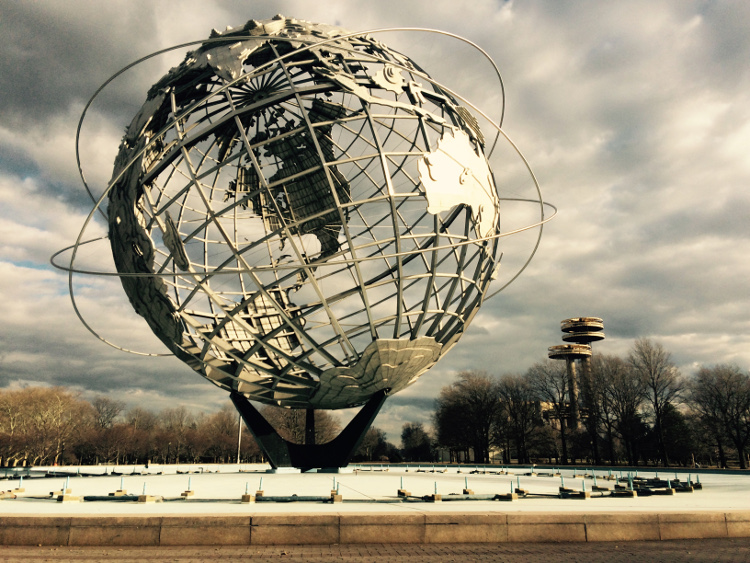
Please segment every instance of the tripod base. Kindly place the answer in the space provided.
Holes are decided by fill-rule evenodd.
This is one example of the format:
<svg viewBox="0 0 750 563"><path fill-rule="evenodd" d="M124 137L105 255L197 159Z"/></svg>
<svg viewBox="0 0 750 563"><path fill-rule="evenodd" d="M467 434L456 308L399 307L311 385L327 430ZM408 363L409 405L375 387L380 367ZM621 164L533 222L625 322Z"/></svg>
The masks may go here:
<svg viewBox="0 0 750 563"><path fill-rule="evenodd" d="M294 467L306 471L317 468L332 468L345 467L359 446L386 399L387 391L383 390L373 395L360 411L333 441L323 444L296 444L283 439L244 395L233 391L229 396L261 449L274 469L285 467Z"/></svg>

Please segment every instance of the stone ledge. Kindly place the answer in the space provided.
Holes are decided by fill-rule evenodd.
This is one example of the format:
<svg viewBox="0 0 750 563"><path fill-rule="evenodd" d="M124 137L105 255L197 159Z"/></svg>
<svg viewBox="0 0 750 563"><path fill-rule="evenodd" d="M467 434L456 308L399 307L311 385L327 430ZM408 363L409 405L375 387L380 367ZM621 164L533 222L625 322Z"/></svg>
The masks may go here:
<svg viewBox="0 0 750 563"><path fill-rule="evenodd" d="M250 543L258 545L279 545L283 544L298 545L327 545L340 543L340 517L338 513L332 514L276 514L256 515L252 516Z"/></svg>
<svg viewBox="0 0 750 563"><path fill-rule="evenodd" d="M21 516L0 516L0 545L40 545L73 546L123 545L138 546L178 545L236 545L414 543L548 542L621 541L750 537L750 510L726 512L664 513L612 512L571 514L483 512L471 513L425 512L401 513L332 513L203 516Z"/></svg>
<svg viewBox="0 0 750 563"><path fill-rule="evenodd" d="M728 537L726 513L666 513L659 515L659 527L662 540L685 539L700 539Z"/></svg>
<svg viewBox="0 0 750 563"><path fill-rule="evenodd" d="M365 513L353 514L341 513L339 523L340 543L345 544L390 543L424 543L425 523L425 517L424 513L402 514L369 514Z"/></svg>
<svg viewBox="0 0 750 563"><path fill-rule="evenodd" d="M726 513L727 532L729 537L750 537L750 511L743 511L741 512L732 512Z"/></svg>
<svg viewBox="0 0 750 563"><path fill-rule="evenodd" d="M139 526L110 526L106 525L78 526L71 526L67 546L104 546L108 545L119 546L160 546L160 527L157 522L151 525Z"/></svg>
<svg viewBox="0 0 750 563"><path fill-rule="evenodd" d="M425 528L424 543L495 543L508 541L508 516L504 513L425 513Z"/></svg>
<svg viewBox="0 0 750 563"><path fill-rule="evenodd" d="M508 541L513 542L575 542L586 541L586 514L522 513L516 513L508 515Z"/></svg>
<svg viewBox="0 0 750 563"><path fill-rule="evenodd" d="M655 513L600 513L585 516L587 541L633 541L660 540L659 515Z"/></svg>

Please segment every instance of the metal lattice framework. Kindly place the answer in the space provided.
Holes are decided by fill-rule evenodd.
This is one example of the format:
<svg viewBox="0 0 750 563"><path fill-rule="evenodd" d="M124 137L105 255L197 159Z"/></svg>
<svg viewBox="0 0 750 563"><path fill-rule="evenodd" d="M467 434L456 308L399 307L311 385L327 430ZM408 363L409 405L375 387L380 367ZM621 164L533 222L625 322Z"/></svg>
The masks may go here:
<svg viewBox="0 0 750 563"><path fill-rule="evenodd" d="M119 277L134 308L172 352L213 383L256 401L295 408L341 408L362 404L379 391L395 392L414 382L457 342L485 299L500 259L500 200L487 157L500 135L499 126L488 144L476 118L477 110L434 81L414 62L366 34L352 34L341 29L279 16L263 22L250 21L243 29L216 33L150 89L147 101L126 131L107 192L109 237ZM540 224L547 220L540 198Z"/></svg>

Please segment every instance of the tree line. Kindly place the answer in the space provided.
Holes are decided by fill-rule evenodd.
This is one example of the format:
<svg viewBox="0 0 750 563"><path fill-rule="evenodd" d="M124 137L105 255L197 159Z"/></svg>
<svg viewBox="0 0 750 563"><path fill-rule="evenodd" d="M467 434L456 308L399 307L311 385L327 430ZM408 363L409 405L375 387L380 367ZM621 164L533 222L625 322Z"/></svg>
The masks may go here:
<svg viewBox="0 0 750 563"><path fill-rule="evenodd" d="M124 402L100 395L89 402L67 388L59 387L30 387L0 390L0 467L14 466L176 463L233 463L239 459L246 463L265 461L260 449L243 423L241 438L239 415L229 403L213 413L192 413L183 406L153 412L139 407L126 409ZM261 412L283 438L299 444L305 442L305 411L262 406ZM387 440L385 432L373 426L368 432L354 457L355 461L397 461L403 458L400 449ZM315 443L327 443L342 430L338 417L327 411L317 410L315 414ZM414 427L426 436L420 425Z"/></svg>
<svg viewBox="0 0 750 563"><path fill-rule="evenodd" d="M679 372L663 346L648 339L637 340L627 357L594 354L590 369L580 371L577 401L580 418L571 424L571 385L564 362L548 360L537 362L523 373L496 376L476 371L464 371L440 391L432 417L432 430L417 422L403 424L400 447L390 442L383 430L373 426L364 437L352 461L397 462L443 461L482 463L556 463L694 465L747 468L750 463L750 375L734 365L724 364L701 368L688 377ZM0 466L71 464L224 463L237 462L240 421L230 403L213 413L193 414L182 406L154 412L138 407L126 409L124 403L102 395L88 401L68 389L57 387L30 387L0 390ZM281 436L295 443L305 442L305 411L265 407L260 410ZM342 428L337 416L328 411L315 411L316 444L332 440ZM242 423L240 460L247 463L264 461L261 450Z"/></svg>
<svg viewBox="0 0 750 563"><path fill-rule="evenodd" d="M236 461L239 429L237 415L229 404L212 414L192 414L183 405L154 412L138 407L126 410L123 402L100 396L89 402L68 389L60 387L28 387L0 391L0 466L26 465L103 464L187 463L200 461L222 463ZM259 458L261 452L248 432L243 432L241 457L249 462Z"/></svg>
<svg viewBox="0 0 750 563"><path fill-rule="evenodd" d="M537 362L523 374L508 374L498 377L475 371L463 371L452 384L443 388L436 402L434 421L436 444L448 450L453 461L490 462L493 452L504 463L530 463L534 461L564 464L576 462L602 464L714 465L748 467L750 448L750 375L734 365L723 364L701 368L689 377L679 371L662 345L647 339L638 339L626 358L609 355L593 355L590 368L581 372L577 402L580 412L580 423L571 424L571 386L565 362L549 360Z"/></svg>

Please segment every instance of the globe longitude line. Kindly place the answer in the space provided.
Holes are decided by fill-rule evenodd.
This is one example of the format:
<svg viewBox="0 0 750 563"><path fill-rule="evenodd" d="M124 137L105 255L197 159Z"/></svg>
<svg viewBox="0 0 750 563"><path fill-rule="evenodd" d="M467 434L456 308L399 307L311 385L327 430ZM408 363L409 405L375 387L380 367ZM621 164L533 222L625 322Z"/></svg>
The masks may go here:
<svg viewBox="0 0 750 563"><path fill-rule="evenodd" d="M371 235L373 241L377 241L377 238L372 231L364 215L362 214L361 209L365 203L360 199L341 206L345 211L350 206L362 221L366 232ZM363 137L362 134L366 126L367 121L363 119L359 133L351 130L349 131L353 134L353 138L348 148L344 149L331 140L338 149L344 154L348 154L348 150L355 145L356 140L362 139L369 144L369 140ZM354 162L354 165L361 171L349 180L351 186L360 174L363 174L375 188L377 194L378 190L374 180L366 170L360 166L359 162ZM335 166L341 162L340 158L334 161L325 163L326 166ZM359 281L353 275L353 282L357 285ZM341 129L348 129L345 125L339 129L341 136ZM346 222L351 229L351 219ZM377 198L382 200L382 195ZM355 248L360 249L361 245ZM359 235L361 237L361 230Z"/></svg>
<svg viewBox="0 0 750 563"><path fill-rule="evenodd" d="M452 301L453 295L460 281L460 274L451 281L447 296L443 299L442 303L439 307L442 312L450 310L450 305ZM460 247L460 250L454 250L453 253L456 259L456 267L454 271L459 272L463 271L463 262L469 247L465 245ZM438 327L443 317L437 316L428 330L426 335L435 336L436 340L440 340L441 327ZM465 216L465 233L469 223L471 218ZM456 218L460 210L456 209Z"/></svg>
<svg viewBox="0 0 750 563"><path fill-rule="evenodd" d="M416 322L412 330L412 338L416 338L422 327L427 314L430 300L437 291L437 285L436 280L438 264L438 252L434 248L430 254L430 264L429 273L430 277L428 281L425 285L425 292L422 301L421 310ZM433 216L433 241L437 244L440 236L439 231L439 224L438 215Z"/></svg>
<svg viewBox="0 0 750 563"><path fill-rule="evenodd" d="M207 355L211 339L217 335L220 329L224 327L229 322L237 323L246 330L252 331L252 328L240 317L235 317L232 315L228 315L219 321L218 316L215 321L216 326L212 333L204 341L204 356ZM301 363L290 356L270 342L268 342L269 338L266 337L262 339L265 347L272 350L289 361L291 363L303 370L314 373L319 370L312 365ZM241 308L252 302L253 297L248 297L238 305L235 312ZM277 375L276 371L261 369L273 375ZM203 289L210 295L214 294L209 288ZM254 369L260 368L257 364L245 362L252 365ZM239 360L238 356L228 353L232 357ZM204 337L201 333L197 331L196 336Z"/></svg>
<svg viewBox="0 0 750 563"><path fill-rule="evenodd" d="M339 198L328 168L324 166L323 168L331 195L333 197L342 225L346 225L346 219L343 215ZM314 131L307 113L304 111L302 116L308 129L310 135L310 139L316 149L320 163L325 162L325 157ZM343 229L352 258L356 260L356 255L354 249L354 245L347 228ZM294 84L290 80L290 87L300 107L304 107L301 97ZM370 310L368 300L366 293L362 292L360 296L370 319ZM357 279L361 281L362 277L358 264L355 260L354 265ZM369 325L371 334L373 338L377 338L377 332L373 324L370 321ZM331 324L335 326L337 331L341 330L335 317L331 317ZM279 54L274 45L271 42L270 47L277 59ZM282 61L282 68L289 81L289 72L284 63ZM359 356L356 350L347 339L347 343L351 346L355 356Z"/></svg>
<svg viewBox="0 0 750 563"><path fill-rule="evenodd" d="M404 225L408 225L410 223L401 215L400 208L407 203L408 198L404 197L396 207L398 215L394 215L394 222L397 217L403 221ZM412 230L417 225L421 224L422 220L429 215L428 211L425 209L422 214L413 221L412 222ZM421 259L426 269L427 267L427 260L424 253L418 253L419 258ZM412 189L418 189L418 183L415 182L407 176L411 182ZM394 175L401 170L406 162L406 156L403 160L403 164L394 172ZM411 141L411 147L412 149L416 147L417 143L416 139ZM403 271L399 277L399 281L403 279ZM411 319L407 316L407 323L411 324ZM414 327L410 325L410 331L413 331Z"/></svg>
<svg viewBox="0 0 750 563"><path fill-rule="evenodd" d="M431 279L426 285L422 308L422 312L418 318L412 333L415 338L419 333L426 317L430 298L434 295L436 304L439 308L439 299L438 288L436 283L438 266L438 252L437 248L439 241L441 220L438 214L435 214L433 220L432 238L431 267ZM417 134L421 133L422 138L425 144L425 149L428 153L433 151L429 136L422 120L417 120ZM413 145L416 146L416 138Z"/></svg>
<svg viewBox="0 0 750 563"><path fill-rule="evenodd" d="M203 240L203 267L204 271L209 269L207 253L208 235L208 221L206 221L201 228L205 233ZM180 213L177 219L181 221L184 216L188 197L190 192L190 187L193 183L189 183L184 189L184 194L183 203L180 207ZM179 286L175 282L174 287L175 298L178 304L185 302L186 306L188 301L180 299ZM204 278L198 283L193 283L193 289L197 292L199 288L204 287L204 283L208 281ZM213 306L213 301L208 300L208 305L211 313L216 318L216 313ZM150 197L150 190L144 190L144 193ZM166 259L163 263L165 269L169 263ZM160 197L165 194L165 190L160 190ZM165 213L168 205L161 211ZM177 166L172 167L179 172ZM165 188L169 185L167 181ZM187 278L183 277L181 279L187 280ZM205 348L203 356L205 358ZM158 215L158 211L154 213ZM196 208L194 211L198 211Z"/></svg>
<svg viewBox="0 0 750 563"><path fill-rule="evenodd" d="M305 332L304 334L296 325L296 323L291 323L291 328L303 338L313 348L335 366L340 365L340 361L326 351L323 345L315 341L312 336ZM321 301L330 319L333 315L333 314L325 301L325 298L321 291L320 295ZM268 287L264 288L262 283L254 275L256 285L260 290L269 289ZM253 165L259 169L260 168L254 155L251 151L249 155L253 162ZM287 238L291 238L288 228L284 223L283 227L287 234ZM244 306L253 301L252 298L248 298L244 300ZM265 344L268 337L259 339ZM270 233L266 238L270 240L274 233ZM265 182L265 178L261 175L260 176L261 182ZM311 281L315 280L315 276L311 274L310 279ZM275 201L274 197L269 199Z"/></svg>
<svg viewBox="0 0 750 563"><path fill-rule="evenodd" d="M269 194L269 199L276 208L276 212L280 215L276 199L272 197L267 181L253 152L243 126L238 117L235 118L238 130L240 133L246 153L251 160L261 182L262 186ZM307 275L320 299L324 301L324 295L317 282L311 268L307 266L300 253L288 227L284 221L282 221L282 226L286 234L287 239L297 255L297 259L305 270ZM313 348L320 350L318 343L314 341L310 335L306 334L303 338L310 343ZM335 318L329 308L326 305L326 311L330 319ZM335 359L329 358L333 365L338 364ZM233 101L228 99L229 104L233 107ZM322 352L323 357L328 356L327 352ZM270 241L271 234L265 239ZM272 255L269 248L269 256ZM293 331L297 327L292 327ZM335 326L333 330L337 330Z"/></svg>
<svg viewBox="0 0 750 563"><path fill-rule="evenodd" d="M447 231L450 226L460 217L463 212L462 206L457 206L441 224L440 232L450 239L444 258L440 263L449 259L455 259L455 265L450 271L462 272L461 264L468 247L468 243L459 247L455 244L455 235ZM436 303L438 308L442 311L448 311L451 299L460 275L459 273L452 281L446 283L444 287L451 286L448 290L448 294L442 304L440 301L440 291L436 295ZM439 322L440 318L436 316L435 321L428 331L430 335L436 328L435 323ZM465 222L469 219L465 217Z"/></svg>
<svg viewBox="0 0 750 563"><path fill-rule="evenodd" d="M388 183L395 236L397 248L398 272L397 280L398 288L397 295L398 303L396 320L394 324L394 336L399 337L400 331L401 319L403 315L404 301L404 289L403 282L405 278L403 271L403 249L401 242L400 230L397 224L397 219L402 219L399 209L403 203L395 205L395 191L390 181L402 169L407 157L402 158L402 164L394 163L397 167L395 171L391 172L388 166L388 161L393 160L391 151L386 151L385 146L391 135L401 136L403 140L410 143L410 151L416 146L416 140L408 139L401 131L396 129L395 125L400 122L399 109L394 109L393 113L386 116L390 123L378 120L378 124L382 126L386 132L386 137L381 141L375 132L374 134L378 145L378 150L384 169L384 173ZM376 129L372 124L375 120L369 107L365 107L373 133ZM422 120L418 119L417 135L422 124ZM412 331L411 320L407 314L406 320ZM411 181L412 188L416 187L416 183ZM420 223L421 218L415 222Z"/></svg>
<svg viewBox="0 0 750 563"><path fill-rule="evenodd" d="M388 192L388 196L387 201L391 210L390 217L393 224L394 242L396 249L396 272L394 273L392 267L387 268L394 275L397 290L396 297L396 301L397 313L393 333L393 338L397 338L398 330L401 320L401 315L403 304L403 290L401 284L402 274L403 276L402 251L399 229L396 222L397 216L394 200L394 190L392 185L391 176L387 161L384 155L384 149L374 126L372 117L368 107L362 102L363 110L366 116L370 131L378 151L380 163ZM364 279L359 281L364 285Z"/></svg>
<svg viewBox="0 0 750 563"><path fill-rule="evenodd" d="M215 226L223 238L225 243L237 260L238 264L242 263L248 270L251 266L241 258L231 238L219 220L212 206L195 174L195 168L189 155L188 148L183 145L181 147L183 161L187 167L191 182L203 204L211 224ZM193 273L194 277L204 293L209 297L208 303L212 313L216 318L216 312L213 308L214 304L219 305L222 301L208 284L201 284ZM182 121L175 121L175 131L180 141L184 138L184 131ZM173 114L177 114L177 102L173 89L170 98ZM207 246L204 244L204 268L208 271L208 255ZM238 319L246 330L250 327L241 319ZM208 348L209 342L205 340L204 349L204 355ZM208 229L208 221L205 228ZM218 331L214 331L214 337Z"/></svg>

